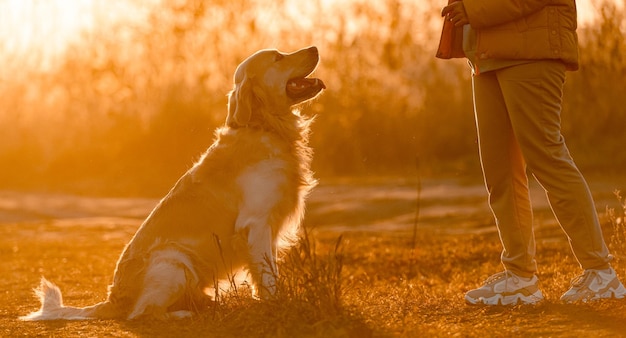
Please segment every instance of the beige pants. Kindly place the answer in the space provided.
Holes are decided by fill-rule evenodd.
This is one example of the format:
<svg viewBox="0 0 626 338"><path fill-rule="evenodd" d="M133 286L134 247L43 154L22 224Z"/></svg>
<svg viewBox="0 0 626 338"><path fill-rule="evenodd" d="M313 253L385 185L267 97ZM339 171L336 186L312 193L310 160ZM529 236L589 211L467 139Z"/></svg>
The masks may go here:
<svg viewBox="0 0 626 338"><path fill-rule="evenodd" d="M485 182L489 195L489 203L494 215L503 247L501 258L505 268L523 276L530 276L536 272L535 247L532 210L529 195L527 169L537 180L545 190L552 209L562 228L568 236L574 254L583 269L606 269L611 258L604 241L593 201L587 184L570 156L560 129L560 121L562 90L565 79L565 66L558 61L537 61L483 73L473 77L474 108L479 138L480 155Z"/></svg>

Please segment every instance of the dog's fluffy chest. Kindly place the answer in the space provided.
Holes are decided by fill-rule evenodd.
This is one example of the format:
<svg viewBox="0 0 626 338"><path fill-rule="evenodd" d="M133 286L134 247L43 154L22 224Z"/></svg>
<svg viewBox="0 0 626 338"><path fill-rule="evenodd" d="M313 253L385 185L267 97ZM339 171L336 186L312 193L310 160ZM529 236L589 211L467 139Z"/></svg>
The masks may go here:
<svg viewBox="0 0 626 338"><path fill-rule="evenodd" d="M288 178L293 181L299 182L302 175L299 156L293 145L273 134L259 130L222 128L217 131L217 139L190 172L196 182L204 182L211 181L224 188L232 183L240 188L245 186L247 191L252 187L256 187L258 191L268 192L268 185L279 186Z"/></svg>

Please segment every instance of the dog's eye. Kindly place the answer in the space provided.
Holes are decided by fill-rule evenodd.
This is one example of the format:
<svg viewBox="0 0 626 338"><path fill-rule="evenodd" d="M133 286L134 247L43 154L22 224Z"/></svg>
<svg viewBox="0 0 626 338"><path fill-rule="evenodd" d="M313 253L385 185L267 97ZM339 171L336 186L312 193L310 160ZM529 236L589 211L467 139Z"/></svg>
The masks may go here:
<svg viewBox="0 0 626 338"><path fill-rule="evenodd" d="M283 59L284 57L285 56L280 53L277 53L275 56L275 60L273 61L279 61Z"/></svg>

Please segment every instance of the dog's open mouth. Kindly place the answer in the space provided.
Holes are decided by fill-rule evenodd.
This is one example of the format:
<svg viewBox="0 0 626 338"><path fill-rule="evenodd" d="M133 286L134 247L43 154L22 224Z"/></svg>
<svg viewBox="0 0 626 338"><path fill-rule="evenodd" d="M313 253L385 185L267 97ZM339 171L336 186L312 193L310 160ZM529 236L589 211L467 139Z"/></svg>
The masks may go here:
<svg viewBox="0 0 626 338"><path fill-rule="evenodd" d="M288 96L293 99L310 98L316 95L323 89L327 88L326 87L322 80L315 78L294 78L296 79L291 79L287 82L286 91Z"/></svg>

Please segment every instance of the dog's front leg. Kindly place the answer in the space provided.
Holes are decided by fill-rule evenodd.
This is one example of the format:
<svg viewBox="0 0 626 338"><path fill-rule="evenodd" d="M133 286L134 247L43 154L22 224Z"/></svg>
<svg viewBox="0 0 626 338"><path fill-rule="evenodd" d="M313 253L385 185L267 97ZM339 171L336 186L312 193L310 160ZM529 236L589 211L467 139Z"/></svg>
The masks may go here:
<svg viewBox="0 0 626 338"><path fill-rule="evenodd" d="M248 242L250 258L250 268L254 284L257 288L258 296L264 300L274 295L276 290L276 282L275 277L277 273L275 259L273 251L271 227L264 224L251 225L248 238Z"/></svg>
<svg viewBox="0 0 626 338"><path fill-rule="evenodd" d="M267 298L275 294L276 288L275 276L277 275L276 264L276 258L273 251L274 247L274 236L278 226L271 223L276 221L276 217L272 213L275 207L283 197L280 187L284 182L284 177L280 171L284 166L283 162L274 159L260 162L252 166L237 179L242 191L243 199L239 211L235 227L236 232L244 235L247 240L249 262L248 267L254 283L258 290L258 297Z"/></svg>
<svg viewBox="0 0 626 338"><path fill-rule="evenodd" d="M243 226L242 222L238 222L236 238L233 243L237 250L244 250L247 257L247 267L252 278L252 281L255 288L254 295L264 299L268 298L275 294L276 287L275 283L276 269L275 257L273 252L272 237L271 230L269 230L267 225L248 221Z"/></svg>

